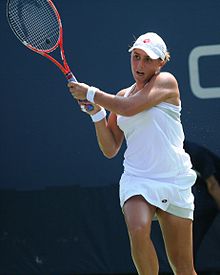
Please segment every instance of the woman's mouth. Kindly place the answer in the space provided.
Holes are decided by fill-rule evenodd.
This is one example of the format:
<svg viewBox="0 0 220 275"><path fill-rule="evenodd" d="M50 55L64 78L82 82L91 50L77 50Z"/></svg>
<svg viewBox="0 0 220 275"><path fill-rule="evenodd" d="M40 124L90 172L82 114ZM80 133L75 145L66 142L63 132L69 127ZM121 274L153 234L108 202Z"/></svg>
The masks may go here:
<svg viewBox="0 0 220 275"><path fill-rule="evenodd" d="M144 76L144 73L139 71L136 71L136 74L140 76Z"/></svg>

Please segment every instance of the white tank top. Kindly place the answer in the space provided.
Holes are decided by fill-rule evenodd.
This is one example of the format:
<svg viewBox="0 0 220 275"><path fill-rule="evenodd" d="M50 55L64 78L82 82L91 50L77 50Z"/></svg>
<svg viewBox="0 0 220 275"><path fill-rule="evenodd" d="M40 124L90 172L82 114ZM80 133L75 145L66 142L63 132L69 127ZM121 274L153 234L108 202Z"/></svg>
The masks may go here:
<svg viewBox="0 0 220 275"><path fill-rule="evenodd" d="M144 178L155 179L174 178L187 172L192 166L189 155L185 151L183 148L184 134L180 118L181 106L176 106L169 103L163 102L149 109L132 116L126 117L125 116L117 115L117 124L124 133L127 145L127 148L124 155L124 173Z"/></svg>

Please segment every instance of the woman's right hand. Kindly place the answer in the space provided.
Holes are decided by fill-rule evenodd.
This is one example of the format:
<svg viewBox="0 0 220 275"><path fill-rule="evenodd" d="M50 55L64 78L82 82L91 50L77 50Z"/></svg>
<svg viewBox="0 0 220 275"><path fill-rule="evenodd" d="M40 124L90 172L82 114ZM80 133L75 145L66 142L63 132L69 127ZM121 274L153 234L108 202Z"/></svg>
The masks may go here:
<svg viewBox="0 0 220 275"><path fill-rule="evenodd" d="M94 115L95 114L101 110L101 107L98 105L90 102L86 100L77 100L79 105L80 105L81 110L86 113L90 115ZM93 108L91 111L90 111L88 107L89 106L91 106L92 104Z"/></svg>

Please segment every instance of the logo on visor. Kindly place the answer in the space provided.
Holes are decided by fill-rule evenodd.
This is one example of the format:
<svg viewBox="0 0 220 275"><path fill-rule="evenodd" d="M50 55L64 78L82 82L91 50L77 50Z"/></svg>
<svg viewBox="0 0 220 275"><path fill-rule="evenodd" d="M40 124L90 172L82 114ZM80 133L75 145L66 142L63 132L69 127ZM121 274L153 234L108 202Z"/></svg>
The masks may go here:
<svg viewBox="0 0 220 275"><path fill-rule="evenodd" d="M167 203L167 199L163 199L162 202L163 203Z"/></svg>

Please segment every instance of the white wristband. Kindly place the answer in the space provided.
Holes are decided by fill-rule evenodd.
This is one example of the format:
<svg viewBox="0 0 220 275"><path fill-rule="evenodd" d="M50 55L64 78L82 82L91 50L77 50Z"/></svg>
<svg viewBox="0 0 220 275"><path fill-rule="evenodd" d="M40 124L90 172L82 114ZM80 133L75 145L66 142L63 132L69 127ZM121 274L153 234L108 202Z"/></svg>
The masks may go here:
<svg viewBox="0 0 220 275"><path fill-rule="evenodd" d="M93 115L90 115L93 122L97 122L102 120L102 119L106 117L106 110L102 107L101 106L101 110Z"/></svg>
<svg viewBox="0 0 220 275"><path fill-rule="evenodd" d="M89 102L94 103L96 103L94 101L94 97L96 92L98 89L96 87L90 86L88 89L86 96L86 98Z"/></svg>

